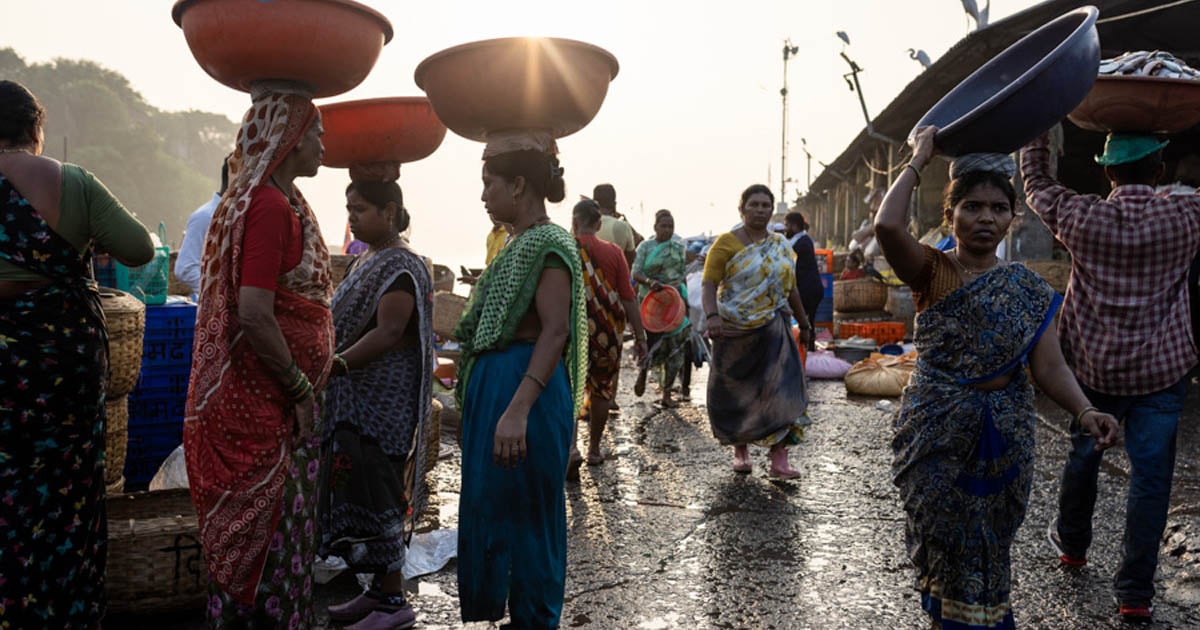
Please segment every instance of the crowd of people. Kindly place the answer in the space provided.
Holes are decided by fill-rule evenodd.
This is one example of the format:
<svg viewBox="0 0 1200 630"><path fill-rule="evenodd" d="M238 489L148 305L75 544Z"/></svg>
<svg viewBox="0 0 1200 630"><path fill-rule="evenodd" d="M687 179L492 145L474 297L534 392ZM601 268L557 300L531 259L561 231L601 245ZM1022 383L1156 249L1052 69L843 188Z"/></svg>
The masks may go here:
<svg viewBox="0 0 1200 630"><path fill-rule="evenodd" d="M955 158L942 207L955 245L946 251L920 244L908 231L906 211L922 171L936 156L933 127L920 129L910 161L881 201L870 234L897 277L912 288L917 311L917 364L895 420L892 475L907 517L907 543L922 604L935 628L1012 628L1010 551L1030 500L1035 419L1033 382L1073 417L1057 516L1046 534L1066 567L1086 564L1102 452L1124 439L1132 470L1122 561L1113 584L1124 618L1148 621L1174 463L1175 432L1196 350L1188 323L1187 271L1200 245L1200 196L1155 196L1152 186L1162 173L1162 144L1149 136L1113 135L1099 159L1114 187L1108 198L1076 194L1052 179L1044 137L1021 151L1026 200L1072 254L1075 275L1065 300L1035 273L996 255L1017 208L1012 157L978 153ZM316 175L323 153L321 115L307 94L285 85L259 85L222 172L222 188L191 220L176 272L198 297L195 348L184 425L184 449L209 583L208 619L211 628L313 626L315 558L334 554L374 580L362 594L328 608L328 617L357 630L412 627L417 616L404 594L402 569L410 536L426 505L435 358L431 271L402 235L411 221L395 179L352 180L345 192L349 229L362 247L335 291L329 252L296 180ZM462 346L457 370L462 452L457 574L463 621L509 621L513 628L556 628L560 624L567 570L566 483L579 482L579 467L604 465L603 434L614 408L625 345L631 345L638 397L653 373L662 410L689 399L692 367L708 360L707 415L715 441L732 447L732 472L752 472L751 444L767 448L769 477L796 478L788 453L811 427L803 356L823 290L805 216L794 212L774 230L775 195L758 183L740 193L737 226L715 238L698 261L676 234L673 213L660 209L646 240L617 211L615 186L600 184L571 210L570 231L552 221L547 206L565 199L564 173L553 138L532 131L489 142L483 154L481 200L492 225L486 258L453 336ZM139 266L154 254L147 230L87 170L40 156L44 109L20 84L0 80L0 401L0 524L0 620L10 627L98 627L105 610L104 407L107 334L89 261L96 251ZM663 297L686 311L666 324L642 320L640 304ZM1130 255L1148 262L1134 279L1123 268ZM860 253L841 278L863 277ZM1111 225L1137 223L1146 229L1115 233ZM579 424L587 426L586 452L579 449Z"/></svg>

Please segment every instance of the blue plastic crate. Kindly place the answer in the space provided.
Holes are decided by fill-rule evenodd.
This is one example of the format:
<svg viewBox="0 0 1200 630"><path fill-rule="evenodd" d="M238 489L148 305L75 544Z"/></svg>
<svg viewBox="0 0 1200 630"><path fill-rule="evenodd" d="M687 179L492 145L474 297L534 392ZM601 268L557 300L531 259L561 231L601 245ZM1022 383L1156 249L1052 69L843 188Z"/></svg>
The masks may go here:
<svg viewBox="0 0 1200 630"><path fill-rule="evenodd" d="M135 392L152 393L156 395L176 397L186 397L191 372L190 363L171 366L158 366L141 371Z"/></svg>
<svg viewBox="0 0 1200 630"><path fill-rule="evenodd" d="M815 321L820 322L828 322L833 321L833 313L834 309L833 305L833 301L831 297L825 297L819 304L816 310L816 314Z"/></svg>
<svg viewBox="0 0 1200 630"><path fill-rule="evenodd" d="M169 339L160 339L147 337L143 342L142 371L154 370L160 367L173 367L186 366L190 367L191 363L193 339L189 338Z"/></svg>
<svg viewBox="0 0 1200 630"><path fill-rule="evenodd" d="M834 277L832 273L828 273L826 274L820 274L821 281L824 289L823 297L828 298L833 298L833 287Z"/></svg>
<svg viewBox="0 0 1200 630"><path fill-rule="evenodd" d="M126 459L124 473L126 480L126 491L144 489L168 455L182 443L182 423L137 421L131 413L128 429Z"/></svg>
<svg viewBox="0 0 1200 630"><path fill-rule="evenodd" d="M173 339L194 338L197 308L196 304L186 300L172 300L165 304L155 306L147 305L145 316L145 335L147 339Z"/></svg>
<svg viewBox="0 0 1200 630"><path fill-rule="evenodd" d="M98 254L93 259L93 274L99 286L113 288L117 288L116 262L110 255L104 254Z"/></svg>
<svg viewBox="0 0 1200 630"><path fill-rule="evenodd" d="M186 392L182 395L156 390L146 390L139 388L130 393L128 400L130 435L134 432L133 425L138 424L147 424L166 423L181 426L185 414Z"/></svg>

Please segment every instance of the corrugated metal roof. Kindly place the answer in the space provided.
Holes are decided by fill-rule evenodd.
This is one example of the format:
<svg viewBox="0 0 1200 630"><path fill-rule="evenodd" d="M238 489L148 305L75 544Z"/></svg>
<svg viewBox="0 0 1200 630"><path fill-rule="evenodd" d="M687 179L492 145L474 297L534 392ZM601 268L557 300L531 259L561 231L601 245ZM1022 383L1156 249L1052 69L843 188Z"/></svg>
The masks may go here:
<svg viewBox="0 0 1200 630"><path fill-rule="evenodd" d="M1200 66L1200 36L1196 33L1200 20L1200 2L1195 0L1098 0L1089 3L1067 0L1048 0L967 35L906 86L901 92L872 122L873 130L898 142L904 141L912 126L942 97L983 64L1025 35L1058 16L1078 7L1093 5L1101 11L1098 25L1103 57L1109 57L1128 50L1167 50L1195 66ZM850 172L863 154L877 143L864 128L840 155L814 179L810 190L823 193L840 183L839 173Z"/></svg>

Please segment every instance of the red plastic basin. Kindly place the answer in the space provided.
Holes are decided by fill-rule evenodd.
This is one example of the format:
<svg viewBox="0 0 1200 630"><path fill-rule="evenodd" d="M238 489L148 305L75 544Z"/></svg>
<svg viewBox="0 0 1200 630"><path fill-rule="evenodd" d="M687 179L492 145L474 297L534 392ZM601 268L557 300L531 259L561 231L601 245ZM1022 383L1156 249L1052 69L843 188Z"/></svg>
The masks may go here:
<svg viewBox="0 0 1200 630"><path fill-rule="evenodd" d="M325 104L320 106L325 134L322 140L325 148L323 163L327 167L347 168L354 163L393 162L407 163L422 159L433 153L444 139L447 129L437 117L426 97L390 97Z"/></svg>
<svg viewBox="0 0 1200 630"><path fill-rule="evenodd" d="M316 97L332 96L346 92L361 83L373 67L383 47L393 37L392 25L383 15L364 5L348 0L178 0L172 8L172 18L181 27L193 55L204 71L221 83L238 90L249 91L251 82L264 79L286 80L307 84Z"/></svg>

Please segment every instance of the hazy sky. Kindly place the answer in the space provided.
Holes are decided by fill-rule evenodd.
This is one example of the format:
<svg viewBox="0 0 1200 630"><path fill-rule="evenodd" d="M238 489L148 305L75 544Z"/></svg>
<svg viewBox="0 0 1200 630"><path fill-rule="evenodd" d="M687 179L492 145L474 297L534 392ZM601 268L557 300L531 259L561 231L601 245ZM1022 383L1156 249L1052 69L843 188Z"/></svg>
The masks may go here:
<svg viewBox="0 0 1200 630"><path fill-rule="evenodd" d="M599 114L587 128L558 142L567 182L567 200L549 211L559 224L568 224L571 204L600 181L615 184L619 207L645 235L655 209L671 208L681 235L724 231L737 220L736 197L745 186L759 181L780 189L782 48L785 37L800 48L788 67L790 131L789 176L799 181L788 197L805 188L806 166L800 138L807 138L814 178L821 170L816 160L832 161L865 125L855 94L847 89L836 31L847 31L852 41L846 52L866 70L860 75L870 115L877 115L922 68L905 51L922 48L935 60L972 27L958 0L744 0L737 2L662 0L554 1L442 0L434 2L366 0L390 19L396 33L363 85L328 101L423 94L412 79L419 61L444 48L479 39L509 36L557 36L583 40L613 52L622 67ZM149 103L163 110L197 109L222 113L239 122L250 96L222 86L199 69L170 15L171 2L163 0L13 0L6 2L0 45L11 46L30 63L61 57L91 59L126 76ZM413 245L446 265L482 264L488 222L479 198L481 144L449 134L438 151L423 161L402 166L400 183L413 216ZM297 182L317 212L332 250L340 247L343 233L345 170L324 168L314 180ZM992 21L1037 3L1032 0L994 0L991 9ZM153 208L133 208L148 226L157 223Z"/></svg>

